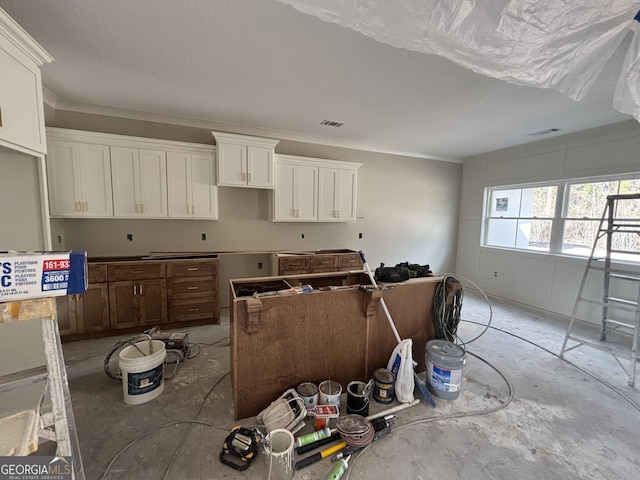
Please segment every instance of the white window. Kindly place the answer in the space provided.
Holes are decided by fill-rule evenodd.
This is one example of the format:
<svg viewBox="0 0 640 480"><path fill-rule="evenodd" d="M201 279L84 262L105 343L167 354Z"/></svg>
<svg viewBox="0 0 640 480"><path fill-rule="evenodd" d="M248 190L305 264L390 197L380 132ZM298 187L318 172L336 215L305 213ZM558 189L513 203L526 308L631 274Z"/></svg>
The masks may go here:
<svg viewBox="0 0 640 480"><path fill-rule="evenodd" d="M488 188L486 194L487 199L483 245L589 257L596 238L608 195L640 193L640 177L626 178L599 178L590 181L579 180L533 185ZM640 261L640 233L625 233L613 235L612 258L632 262ZM615 216L640 231L640 200L617 201L618 208ZM602 233L595 254L604 257L606 250L605 237Z"/></svg>
<svg viewBox="0 0 640 480"><path fill-rule="evenodd" d="M543 251L550 251L552 225L556 206L557 187L554 185L519 188L491 189L488 198L488 212L485 230L486 234L485 245Z"/></svg>

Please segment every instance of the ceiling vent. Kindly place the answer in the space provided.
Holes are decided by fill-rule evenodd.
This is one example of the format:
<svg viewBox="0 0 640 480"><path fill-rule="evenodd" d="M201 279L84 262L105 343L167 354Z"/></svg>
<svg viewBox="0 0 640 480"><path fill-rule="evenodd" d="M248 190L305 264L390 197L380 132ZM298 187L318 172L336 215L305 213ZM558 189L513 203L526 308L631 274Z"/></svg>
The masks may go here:
<svg viewBox="0 0 640 480"><path fill-rule="evenodd" d="M329 120L325 119L320 124L322 125L339 128L339 127L343 126L343 123Z"/></svg>
<svg viewBox="0 0 640 480"><path fill-rule="evenodd" d="M528 134L530 136L534 136L534 137L547 135L561 131L561 130L562 129L553 127L548 129Z"/></svg>

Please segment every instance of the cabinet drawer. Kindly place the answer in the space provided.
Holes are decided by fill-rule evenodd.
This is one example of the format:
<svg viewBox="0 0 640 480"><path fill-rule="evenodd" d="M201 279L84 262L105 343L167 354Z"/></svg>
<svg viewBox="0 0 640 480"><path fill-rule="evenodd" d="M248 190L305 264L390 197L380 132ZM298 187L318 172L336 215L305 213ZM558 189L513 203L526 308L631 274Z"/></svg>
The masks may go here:
<svg viewBox="0 0 640 480"><path fill-rule="evenodd" d="M190 278L172 278L168 280L169 297L170 299L175 298L197 296L210 296L217 293L217 286L214 282L214 277L192 277Z"/></svg>
<svg viewBox="0 0 640 480"><path fill-rule="evenodd" d="M102 283L107 281L107 264L93 264L89 263L87 266L88 276L88 283Z"/></svg>
<svg viewBox="0 0 640 480"><path fill-rule="evenodd" d="M168 262L168 277L204 276L211 275L216 275L218 270L218 260L209 260L207 261L195 261L173 262Z"/></svg>
<svg viewBox="0 0 640 480"><path fill-rule="evenodd" d="M356 254L347 254L339 256L339 267L342 269L353 268L361 270L362 266L359 254L355 253Z"/></svg>
<svg viewBox="0 0 640 480"><path fill-rule="evenodd" d="M321 271L331 271L331 269L338 269L338 256L334 255L315 255L311 257L311 267L312 273L314 270Z"/></svg>
<svg viewBox="0 0 640 480"><path fill-rule="evenodd" d="M155 278L166 278L166 264L163 262L127 262L125 263L109 264L107 267L108 280L111 281L148 279Z"/></svg>
<svg viewBox="0 0 640 480"><path fill-rule="evenodd" d="M303 273L308 273L310 266L310 256L292 256L290 257L283 257L279 258L279 271L300 271Z"/></svg>
<svg viewBox="0 0 640 480"><path fill-rule="evenodd" d="M173 302L169 310L169 315L172 321L176 321L194 320L204 318L217 318L217 298L207 300L203 299L199 301L191 301L183 300Z"/></svg>

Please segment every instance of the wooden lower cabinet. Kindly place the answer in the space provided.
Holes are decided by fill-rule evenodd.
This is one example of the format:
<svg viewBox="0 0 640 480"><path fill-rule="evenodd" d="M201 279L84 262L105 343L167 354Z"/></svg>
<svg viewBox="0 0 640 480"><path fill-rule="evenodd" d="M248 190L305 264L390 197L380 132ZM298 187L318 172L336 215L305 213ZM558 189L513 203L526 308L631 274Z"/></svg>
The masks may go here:
<svg viewBox="0 0 640 480"><path fill-rule="evenodd" d="M165 279L149 279L145 280L109 282L109 291L110 325L112 329L117 329L141 326L152 326L165 324L168 320L167 311L167 292Z"/></svg>
<svg viewBox="0 0 640 480"><path fill-rule="evenodd" d="M152 327L174 328L189 321L193 324L219 323L218 290L218 258L195 258L170 260L106 259L88 264L88 290L83 294L57 297L58 324L61 336L69 340L133 332L139 333Z"/></svg>

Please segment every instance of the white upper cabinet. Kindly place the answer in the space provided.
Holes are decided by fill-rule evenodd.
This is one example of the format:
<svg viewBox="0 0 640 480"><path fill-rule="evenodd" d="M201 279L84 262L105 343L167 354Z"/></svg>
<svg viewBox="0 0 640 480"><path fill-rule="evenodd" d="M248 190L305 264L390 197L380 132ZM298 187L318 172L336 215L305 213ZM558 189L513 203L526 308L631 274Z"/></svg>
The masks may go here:
<svg viewBox="0 0 640 480"><path fill-rule="evenodd" d="M275 147L279 141L277 140L216 132L212 132L217 145L218 186L228 186L273 189L274 185L274 175L273 160Z"/></svg>
<svg viewBox="0 0 640 480"><path fill-rule="evenodd" d="M282 160L277 162L275 166L276 178L276 188L274 192L274 221L315 221L317 217L318 168L312 165L299 164L293 161Z"/></svg>
<svg viewBox="0 0 640 480"><path fill-rule="evenodd" d="M332 222L341 221L356 221L356 215L357 171L352 169L332 168L319 167L318 209L318 221Z"/></svg>
<svg viewBox="0 0 640 480"><path fill-rule="evenodd" d="M215 184L215 162L212 154L207 155L203 154L169 151L167 155L168 201L168 213L170 218L217 219L218 215L217 188Z"/></svg>
<svg viewBox="0 0 640 480"><path fill-rule="evenodd" d="M136 217L167 218L167 187L166 164L166 152L162 150L152 150L123 147L111 147L111 162L114 216L119 217Z"/></svg>
<svg viewBox="0 0 640 480"><path fill-rule="evenodd" d="M51 215L61 217L81 217L218 219L217 188L215 184L215 147L206 145L55 128L47 128L49 151L46 159L50 209Z"/></svg>
<svg viewBox="0 0 640 480"><path fill-rule="evenodd" d="M286 155L276 155L275 163L276 181L273 197L273 221L336 222L356 221L357 171L361 164Z"/></svg>
<svg viewBox="0 0 640 480"><path fill-rule="evenodd" d="M44 121L43 93L42 88L40 66L53 61L52 57L44 50L10 17L0 7L0 146L32 154L46 154L46 139Z"/></svg>
<svg viewBox="0 0 640 480"><path fill-rule="evenodd" d="M108 217L113 215L109 147L105 145L89 144L51 140L49 146L49 151L46 159L50 206L50 214L54 216L75 217Z"/></svg>

